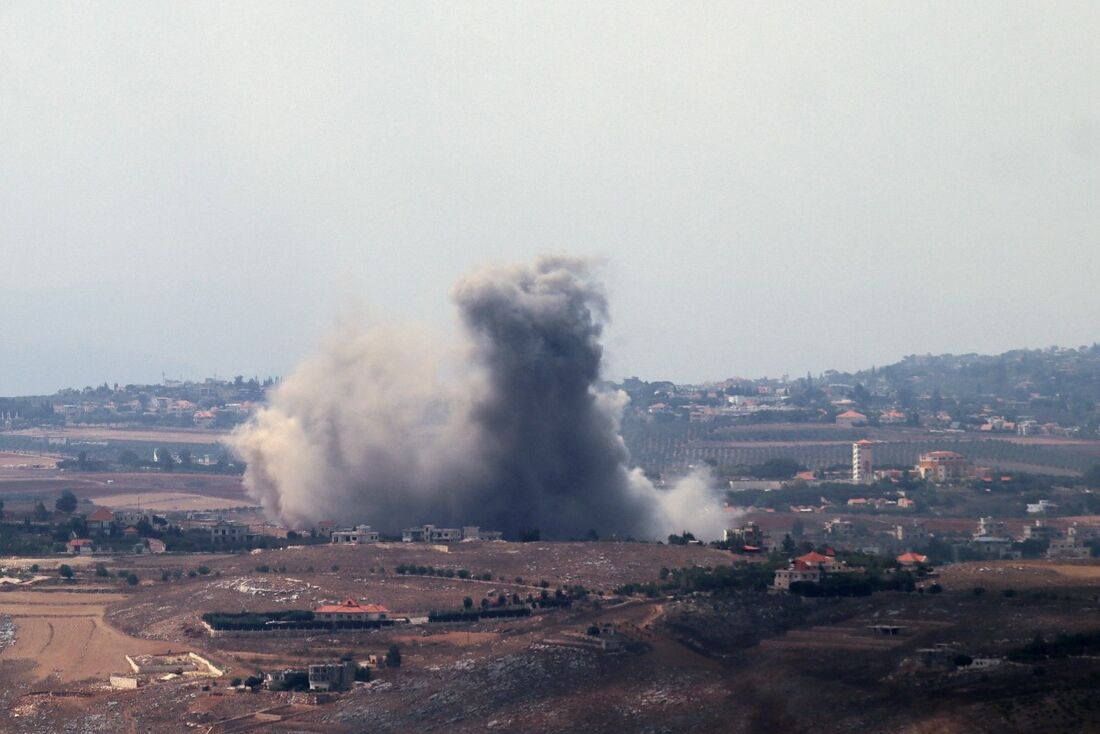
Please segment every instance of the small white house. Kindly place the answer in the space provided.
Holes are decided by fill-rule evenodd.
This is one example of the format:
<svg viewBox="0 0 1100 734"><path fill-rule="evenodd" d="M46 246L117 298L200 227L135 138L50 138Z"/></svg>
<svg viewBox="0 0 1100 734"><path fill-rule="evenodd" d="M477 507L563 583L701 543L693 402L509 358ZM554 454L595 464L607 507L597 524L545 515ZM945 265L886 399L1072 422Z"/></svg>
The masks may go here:
<svg viewBox="0 0 1100 734"><path fill-rule="evenodd" d="M331 533L331 544L349 544L353 545L378 542L380 537L379 532L371 530L370 526L366 525L358 525L356 528L335 530Z"/></svg>

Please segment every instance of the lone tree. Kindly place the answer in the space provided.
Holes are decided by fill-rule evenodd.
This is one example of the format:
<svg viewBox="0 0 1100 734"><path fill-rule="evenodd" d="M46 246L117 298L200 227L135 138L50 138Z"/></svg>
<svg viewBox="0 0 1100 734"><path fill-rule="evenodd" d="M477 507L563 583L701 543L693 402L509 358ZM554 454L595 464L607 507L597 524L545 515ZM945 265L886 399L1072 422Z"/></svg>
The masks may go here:
<svg viewBox="0 0 1100 734"><path fill-rule="evenodd" d="M401 655L399 647L395 644L391 644L386 655L386 663L387 667L396 668L401 666Z"/></svg>
<svg viewBox="0 0 1100 734"><path fill-rule="evenodd" d="M36 503L34 510L34 519L39 522L43 522L49 519L49 512L41 501Z"/></svg>
<svg viewBox="0 0 1100 734"><path fill-rule="evenodd" d="M61 564L58 569L58 572L61 577L65 579L72 579L74 574L70 566L66 564Z"/></svg>
<svg viewBox="0 0 1100 734"><path fill-rule="evenodd" d="M160 468L165 471L171 471L176 467L176 462L170 450L164 447L158 447L154 452L154 463Z"/></svg>
<svg viewBox="0 0 1100 734"><path fill-rule="evenodd" d="M55 506L58 511L68 514L72 513L76 510L78 502L74 494L69 490L65 490L62 494L56 501Z"/></svg>
<svg viewBox="0 0 1100 734"><path fill-rule="evenodd" d="M468 610L473 607L473 599L468 596L463 599L463 607Z"/></svg>

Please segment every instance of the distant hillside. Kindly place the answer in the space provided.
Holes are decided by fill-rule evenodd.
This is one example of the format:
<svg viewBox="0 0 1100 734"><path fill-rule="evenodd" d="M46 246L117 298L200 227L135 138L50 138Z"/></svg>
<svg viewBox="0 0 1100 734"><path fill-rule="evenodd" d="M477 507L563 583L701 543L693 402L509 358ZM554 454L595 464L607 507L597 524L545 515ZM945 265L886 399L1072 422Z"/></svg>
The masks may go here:
<svg viewBox="0 0 1100 734"><path fill-rule="evenodd" d="M997 408L1006 419L1015 421L1026 417L1095 432L1100 425L1100 344L1075 349L1053 347L1042 350L1014 350L998 355L912 355L895 364L848 374L830 371L823 376L828 381L839 379L862 385L870 394L895 400L903 410L919 407L920 397L932 402L945 401L945 405L936 406L958 414L961 419L987 406Z"/></svg>

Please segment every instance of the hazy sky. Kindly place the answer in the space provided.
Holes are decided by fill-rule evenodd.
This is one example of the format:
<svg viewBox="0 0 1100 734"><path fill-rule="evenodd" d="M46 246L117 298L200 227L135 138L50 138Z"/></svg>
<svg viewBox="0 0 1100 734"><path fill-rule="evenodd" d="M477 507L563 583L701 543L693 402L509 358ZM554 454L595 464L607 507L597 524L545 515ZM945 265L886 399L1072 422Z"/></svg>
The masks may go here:
<svg viewBox="0 0 1100 734"><path fill-rule="evenodd" d="M1100 341L1100 3L492 3L156 3L0 3L0 394L51 391L61 386L239 374L283 374L314 345L346 302L361 300L375 317L425 320L452 329L451 285L474 265L556 251L604 258L614 320L607 334L610 375L689 381L884 364L909 353L986 351Z"/></svg>

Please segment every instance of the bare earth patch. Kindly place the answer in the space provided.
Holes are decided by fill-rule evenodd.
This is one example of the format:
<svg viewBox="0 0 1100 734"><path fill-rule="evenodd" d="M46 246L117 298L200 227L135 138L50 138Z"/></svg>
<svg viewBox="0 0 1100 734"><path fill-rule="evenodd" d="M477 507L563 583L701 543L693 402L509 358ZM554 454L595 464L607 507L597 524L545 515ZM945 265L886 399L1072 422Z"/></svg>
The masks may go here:
<svg viewBox="0 0 1100 734"><path fill-rule="evenodd" d="M36 454L12 452L0 452L0 469L19 468L54 468L61 457L56 455Z"/></svg>
<svg viewBox="0 0 1100 734"><path fill-rule="evenodd" d="M0 598L0 614L10 616L17 627L15 644L0 652L0 660L28 660L34 662L32 677L38 681L55 674L62 682L104 677L129 669L124 657L128 654L167 652L170 644L133 638L123 634L104 621L106 605L126 599L125 595L34 592L9 592Z"/></svg>
<svg viewBox="0 0 1100 734"><path fill-rule="evenodd" d="M178 511L215 510L240 507L243 501L237 500L211 497L190 493L155 492L108 495L96 498L97 504L118 509L140 508L145 510Z"/></svg>

